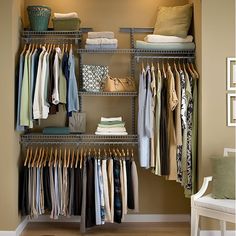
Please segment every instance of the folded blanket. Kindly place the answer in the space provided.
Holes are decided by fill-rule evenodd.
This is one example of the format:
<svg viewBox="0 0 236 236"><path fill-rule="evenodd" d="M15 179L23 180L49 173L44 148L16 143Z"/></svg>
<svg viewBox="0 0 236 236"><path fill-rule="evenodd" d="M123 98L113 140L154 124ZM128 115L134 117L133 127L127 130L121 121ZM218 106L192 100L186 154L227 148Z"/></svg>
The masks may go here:
<svg viewBox="0 0 236 236"><path fill-rule="evenodd" d="M88 44L90 45L85 45L85 49L91 50L102 49L117 49L118 45L117 47L117 44L102 44L98 45Z"/></svg>
<svg viewBox="0 0 236 236"><path fill-rule="evenodd" d="M120 136L118 135L122 136L127 135L129 134L126 132L95 132L96 135L115 135Z"/></svg>
<svg viewBox="0 0 236 236"><path fill-rule="evenodd" d="M95 131L100 132L126 132L126 128L124 127L108 127L110 128L97 127L97 130Z"/></svg>
<svg viewBox="0 0 236 236"><path fill-rule="evenodd" d="M105 128L119 127L125 127L125 123L121 123L119 124L98 124L98 127Z"/></svg>
<svg viewBox="0 0 236 236"><path fill-rule="evenodd" d="M143 41L137 40L135 45L136 49L156 50L175 50L193 50L195 49L195 45L192 41L192 43L148 43Z"/></svg>
<svg viewBox="0 0 236 236"><path fill-rule="evenodd" d="M122 117L113 117L107 118L105 117L101 117L101 122L105 122L109 121L107 122L118 121L122 121Z"/></svg>
<svg viewBox="0 0 236 236"><path fill-rule="evenodd" d="M86 44L90 45L90 44L94 45L107 44L118 44L118 40L116 39L101 38L91 39L87 38L86 40Z"/></svg>
<svg viewBox="0 0 236 236"><path fill-rule="evenodd" d="M114 37L114 32L106 31L102 31L100 32L88 32L88 37L89 39L102 38L113 39Z"/></svg>
<svg viewBox="0 0 236 236"><path fill-rule="evenodd" d="M174 36L168 36L160 35L150 34L148 35L144 38L145 43L146 42L151 43L183 43L192 42L193 40L193 36L189 35L185 38L182 38Z"/></svg>
<svg viewBox="0 0 236 236"><path fill-rule="evenodd" d="M69 127L48 127L43 129L43 134L50 135L65 135L70 134L70 131Z"/></svg>
<svg viewBox="0 0 236 236"><path fill-rule="evenodd" d="M65 19L78 18L78 14L76 12L73 12L69 13L54 13L54 18L59 19Z"/></svg>

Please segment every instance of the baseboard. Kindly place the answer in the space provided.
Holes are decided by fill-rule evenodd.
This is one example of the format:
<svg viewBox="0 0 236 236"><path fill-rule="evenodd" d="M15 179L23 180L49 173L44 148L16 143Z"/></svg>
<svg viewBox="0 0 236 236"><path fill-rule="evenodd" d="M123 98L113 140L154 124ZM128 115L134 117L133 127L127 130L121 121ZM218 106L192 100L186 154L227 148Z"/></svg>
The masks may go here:
<svg viewBox="0 0 236 236"><path fill-rule="evenodd" d="M14 235L19 236L20 236L20 235L24 230L28 223L28 217L25 217L22 221L18 226L15 232L17 233Z"/></svg>
<svg viewBox="0 0 236 236"><path fill-rule="evenodd" d="M148 222L190 222L190 215L186 214L161 214L163 215L155 214L128 214L130 215L126 215L123 222ZM28 221L33 222L80 222L80 217L68 217L70 218L64 217L59 217L59 219L57 220L50 219L50 217L48 216L42 215L44 216L40 216L36 219L31 219Z"/></svg>
<svg viewBox="0 0 236 236"><path fill-rule="evenodd" d="M130 214L125 216L124 221L125 222L134 222L132 223L138 222L136 223L143 222L190 222L190 215L186 214ZM0 231L0 236L19 236L22 232L29 222L80 222L80 217L74 217L76 216L70 217L61 217L60 216L58 220L49 219L51 218L47 215L43 215L35 219L31 219L27 217L20 223L15 231Z"/></svg>
<svg viewBox="0 0 236 236"><path fill-rule="evenodd" d="M15 231L0 231L0 236L20 236L20 235L23 231L27 225L28 223L28 217L25 217L22 221L18 226Z"/></svg>
<svg viewBox="0 0 236 236"><path fill-rule="evenodd" d="M200 236L221 236L221 232L219 231L200 231ZM236 231L227 231L225 235L226 236L234 236L236 235Z"/></svg>

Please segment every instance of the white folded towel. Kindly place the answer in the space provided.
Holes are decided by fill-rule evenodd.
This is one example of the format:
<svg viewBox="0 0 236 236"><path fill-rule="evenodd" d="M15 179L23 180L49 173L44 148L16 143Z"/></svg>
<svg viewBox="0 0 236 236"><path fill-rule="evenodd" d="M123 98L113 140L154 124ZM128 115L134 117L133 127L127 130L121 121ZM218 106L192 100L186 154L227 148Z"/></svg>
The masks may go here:
<svg viewBox="0 0 236 236"><path fill-rule="evenodd" d="M104 44L108 45L109 44L113 44L117 45L118 44L118 40L116 39L101 38L91 39L87 38L86 40L86 44L91 45L99 45Z"/></svg>
<svg viewBox="0 0 236 236"><path fill-rule="evenodd" d="M59 19L65 19L78 18L78 14L76 12L73 12L69 13L54 13L54 18Z"/></svg>
<svg viewBox="0 0 236 236"><path fill-rule="evenodd" d="M92 39L97 38L104 38L113 39L114 37L114 32L108 31L103 31L99 32L88 32L88 38Z"/></svg>
<svg viewBox="0 0 236 236"><path fill-rule="evenodd" d="M95 132L95 135L113 135L120 136L118 135L122 136L127 135L129 134L126 132Z"/></svg>
<svg viewBox="0 0 236 236"><path fill-rule="evenodd" d="M151 34L147 35L144 39L145 42L152 43L186 43L191 42L193 41L193 37L192 35L188 35L186 38L182 38L174 36L168 36L160 35Z"/></svg>
<svg viewBox="0 0 236 236"><path fill-rule="evenodd" d="M124 127L108 127L110 128L97 127L97 132L126 132L126 128Z"/></svg>
<svg viewBox="0 0 236 236"><path fill-rule="evenodd" d="M122 117L113 117L109 118L101 117L101 121L122 121Z"/></svg>

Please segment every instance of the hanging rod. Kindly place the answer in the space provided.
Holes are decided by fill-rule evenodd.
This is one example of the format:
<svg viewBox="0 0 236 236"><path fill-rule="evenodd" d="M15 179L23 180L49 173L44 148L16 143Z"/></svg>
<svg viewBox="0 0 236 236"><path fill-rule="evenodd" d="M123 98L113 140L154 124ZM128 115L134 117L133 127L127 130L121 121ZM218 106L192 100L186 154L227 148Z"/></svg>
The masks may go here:
<svg viewBox="0 0 236 236"><path fill-rule="evenodd" d="M140 59L195 59L195 56L135 56L135 57L137 61L138 63Z"/></svg>
<svg viewBox="0 0 236 236"><path fill-rule="evenodd" d="M121 142L117 141L111 141L113 142L107 141L87 141L77 142L63 141L65 142L49 141L44 142L42 141L31 141L27 142L21 141L20 143L24 145L24 146L37 145L41 145L45 146L50 145L67 145L84 146L93 146L102 145L100 146L109 145L109 146L116 145L126 145L124 146L137 145L138 143L138 141L130 141L126 142L122 141Z"/></svg>

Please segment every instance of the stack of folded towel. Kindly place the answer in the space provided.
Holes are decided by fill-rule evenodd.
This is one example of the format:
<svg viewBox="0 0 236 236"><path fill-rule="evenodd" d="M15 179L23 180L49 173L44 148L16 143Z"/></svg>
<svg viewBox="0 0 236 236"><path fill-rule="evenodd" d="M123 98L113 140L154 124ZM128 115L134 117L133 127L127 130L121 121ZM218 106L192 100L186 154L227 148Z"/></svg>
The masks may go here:
<svg viewBox="0 0 236 236"><path fill-rule="evenodd" d="M54 13L54 18L57 19L72 19L79 18L77 13L76 12L73 12L69 13Z"/></svg>
<svg viewBox="0 0 236 236"><path fill-rule="evenodd" d="M100 122L98 125L97 129L95 133L97 135L128 135L128 133L126 131L125 124L122 120L122 117L106 118L102 117Z"/></svg>
<svg viewBox="0 0 236 236"><path fill-rule="evenodd" d="M185 38L182 38L174 36L157 35L153 34L148 34L144 39L144 41L138 40L136 42L136 48L147 49L161 49L166 50L171 49L175 50L188 49L193 49L195 48L195 44L193 42L193 36L189 35Z"/></svg>
<svg viewBox="0 0 236 236"><path fill-rule="evenodd" d="M118 45L118 40L114 38L114 33L109 31L104 31L102 32L88 32L88 38L86 39L86 43L85 48L88 49L117 49Z"/></svg>

